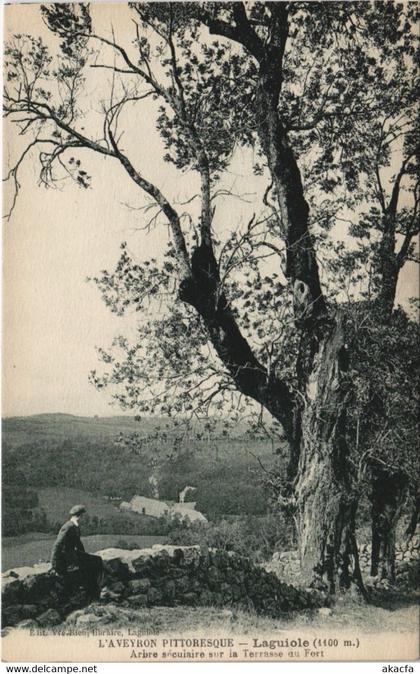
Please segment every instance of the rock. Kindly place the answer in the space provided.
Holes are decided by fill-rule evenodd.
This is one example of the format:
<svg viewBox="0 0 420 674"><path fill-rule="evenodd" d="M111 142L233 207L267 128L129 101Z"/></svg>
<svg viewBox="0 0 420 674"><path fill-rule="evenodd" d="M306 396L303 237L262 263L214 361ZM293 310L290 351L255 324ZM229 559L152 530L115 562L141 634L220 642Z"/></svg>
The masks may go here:
<svg viewBox="0 0 420 674"><path fill-rule="evenodd" d="M329 608L323 607L318 609L318 614L324 616L329 616L332 614L332 610Z"/></svg>
<svg viewBox="0 0 420 674"><path fill-rule="evenodd" d="M138 594L128 597L127 602L132 606L141 608L143 607L147 607L148 605L148 598L147 594Z"/></svg>
<svg viewBox="0 0 420 674"><path fill-rule="evenodd" d="M190 546L176 546L156 544L152 547L151 553L154 555L159 552L163 551L168 554L175 564L187 563L195 561L200 562L200 545Z"/></svg>
<svg viewBox="0 0 420 674"><path fill-rule="evenodd" d="M58 612L54 609L49 609L37 617L37 623L42 627L49 627L57 625L62 622L62 618Z"/></svg>
<svg viewBox="0 0 420 674"><path fill-rule="evenodd" d="M146 576L150 574L150 567L149 558L144 557L140 557L133 559L132 562L133 573L137 576Z"/></svg>
<svg viewBox="0 0 420 674"><path fill-rule="evenodd" d="M2 622L4 626L8 625L12 626L23 620L33 618L42 611L35 605L23 604L25 605L19 604L7 607L6 605L3 609L2 614Z"/></svg>
<svg viewBox="0 0 420 674"><path fill-rule="evenodd" d="M175 566L171 566L170 571L167 575L170 575L171 579L176 580L176 579L184 577L185 573L185 569L181 566L182 567Z"/></svg>
<svg viewBox="0 0 420 674"><path fill-rule="evenodd" d="M173 601L176 595L176 584L174 580L166 580L162 587L163 600L170 602L174 602Z"/></svg>
<svg viewBox="0 0 420 674"><path fill-rule="evenodd" d="M83 598L81 595L77 595L70 598L66 601L60 605L60 611L63 615L67 615L72 612L78 609L86 603L87 599L85 594L83 594Z"/></svg>
<svg viewBox="0 0 420 674"><path fill-rule="evenodd" d="M27 619L18 623L16 626L19 629L23 629L27 630L34 629L38 628L39 626L36 620L32 619Z"/></svg>
<svg viewBox="0 0 420 674"><path fill-rule="evenodd" d="M180 566L183 565L184 559L184 554L182 549L179 548L174 551L173 556L174 563Z"/></svg>
<svg viewBox="0 0 420 674"><path fill-rule="evenodd" d="M175 581L175 586L177 595L178 594L182 594L187 592L190 588L190 582L187 576L183 576Z"/></svg>
<svg viewBox="0 0 420 674"><path fill-rule="evenodd" d="M25 589L22 581L12 576L2 582L2 605L6 606L19 603L22 598L23 598L25 593Z"/></svg>
<svg viewBox="0 0 420 674"><path fill-rule="evenodd" d="M30 600L30 603L38 604L43 601L45 602L46 598L60 587L60 582L58 578L46 573L42 573L26 577L23 583L25 598Z"/></svg>
<svg viewBox="0 0 420 674"><path fill-rule="evenodd" d="M154 569L162 571L170 566L171 562L177 563L177 559L184 559L184 549L188 555L198 556L196 550L199 546L187 546L183 547L163 545L155 545L151 548L138 550L122 550L115 548L109 548L96 553L102 557L106 570L111 574L120 575L120 564L124 565L130 574L134 574L144 570L145 566L149 570Z"/></svg>
<svg viewBox="0 0 420 674"><path fill-rule="evenodd" d="M111 583L108 587L110 592L114 593L114 595L121 596L123 596L126 591L126 587L123 582L119 581Z"/></svg>
<svg viewBox="0 0 420 674"><path fill-rule="evenodd" d="M167 576L160 573L158 570L154 569L153 571L153 575L150 576L151 585L161 591L167 579Z"/></svg>
<svg viewBox="0 0 420 674"><path fill-rule="evenodd" d="M140 593L145 592L151 587L151 583L150 579L146 578L138 579L129 581L128 586L129 589L132 594L136 594Z"/></svg>
<svg viewBox="0 0 420 674"><path fill-rule="evenodd" d="M107 587L105 587L101 589L100 600L102 600L108 602L117 602L121 599L121 595L114 592Z"/></svg>
<svg viewBox="0 0 420 674"><path fill-rule="evenodd" d="M9 626L2 629L1 630L1 637L5 637L9 635L15 628L10 626Z"/></svg>
<svg viewBox="0 0 420 674"><path fill-rule="evenodd" d="M121 559L114 558L104 560L104 568L105 572L108 576L112 576L120 578L128 578L129 572L128 565L124 563Z"/></svg>
<svg viewBox="0 0 420 674"><path fill-rule="evenodd" d="M71 613L67 616L65 622L66 624L70 624L72 625L76 623L79 617L79 616L87 614L85 609L77 609Z"/></svg>
<svg viewBox="0 0 420 674"><path fill-rule="evenodd" d="M196 578L192 578L190 581L190 585L191 591L195 591L198 592L200 591L203 583Z"/></svg>
<svg viewBox="0 0 420 674"><path fill-rule="evenodd" d="M92 627L102 622L101 616L90 613L88 614L82 614L77 616L76 621L77 626L84 627Z"/></svg>
<svg viewBox="0 0 420 674"><path fill-rule="evenodd" d="M210 589L213 590L219 590L220 587L221 577L219 570L215 566L211 566L208 570L207 579L207 583Z"/></svg>
<svg viewBox="0 0 420 674"><path fill-rule="evenodd" d="M74 611L68 615L65 621L66 625L96 625L103 622L104 623L112 622L112 618L115 612L116 607L112 606L105 606L96 602L81 609Z"/></svg>
<svg viewBox="0 0 420 674"><path fill-rule="evenodd" d="M162 594L157 588L151 587L150 587L147 593L147 598L149 605L156 605L161 603L162 601Z"/></svg>
<svg viewBox="0 0 420 674"><path fill-rule="evenodd" d="M22 612L22 605L11 605L13 606L4 607L2 611L2 627L9 626L13 626L25 618Z"/></svg>
<svg viewBox="0 0 420 674"><path fill-rule="evenodd" d="M39 612L39 608L35 605L31 604L25 604L21 606L22 610L23 617L28 619L36 617L36 616Z"/></svg>
<svg viewBox="0 0 420 674"><path fill-rule="evenodd" d="M4 581L11 578L18 578L23 581L27 577L31 576L49 573L51 569L51 565L48 563L39 563L32 566L18 567L7 571L2 574L2 581L4 587Z"/></svg>
<svg viewBox="0 0 420 674"><path fill-rule="evenodd" d="M165 571L170 565L171 560L169 553L165 549L162 549L152 556L154 568L161 573Z"/></svg>

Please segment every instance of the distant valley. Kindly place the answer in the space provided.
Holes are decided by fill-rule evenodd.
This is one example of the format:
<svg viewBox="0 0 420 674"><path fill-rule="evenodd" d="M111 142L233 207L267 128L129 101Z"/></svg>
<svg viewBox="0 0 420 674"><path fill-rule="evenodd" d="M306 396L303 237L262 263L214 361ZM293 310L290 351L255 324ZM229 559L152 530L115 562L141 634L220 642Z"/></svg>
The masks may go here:
<svg viewBox="0 0 420 674"><path fill-rule="evenodd" d="M197 508L211 520L227 517L263 515L268 509L267 493L262 484L264 469L269 470L276 460L271 443L266 439L251 438L245 434L245 428L236 427L234 432L226 430L223 420L211 423L204 421L187 430L183 424L175 426L166 419L146 417L137 421L131 417L81 417L64 414L44 414L25 417L3 418L3 534L8 536L23 534L28 531L53 531L64 516L68 501L98 499L104 506L92 514L88 533L97 534L158 535L162 533L154 518L144 519L132 513L121 513L114 506L112 499L130 500L135 494L151 497L158 495L161 500L177 501L179 493L188 485L196 487ZM71 490L81 490L78 495L71 496ZM68 494L64 500L59 495Z"/></svg>

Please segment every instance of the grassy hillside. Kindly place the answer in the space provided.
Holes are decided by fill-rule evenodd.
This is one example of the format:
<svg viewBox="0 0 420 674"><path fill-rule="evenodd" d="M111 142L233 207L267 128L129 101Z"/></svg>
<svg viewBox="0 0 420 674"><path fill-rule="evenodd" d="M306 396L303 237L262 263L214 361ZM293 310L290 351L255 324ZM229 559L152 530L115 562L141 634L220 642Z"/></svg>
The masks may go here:
<svg viewBox="0 0 420 674"><path fill-rule="evenodd" d="M77 504L82 504L86 505L88 512L91 517L95 516L107 518L115 516L119 512L117 507L105 497L94 495L86 491L80 489L60 487L37 489L39 505L46 513L47 517L50 522L64 522L68 516L68 513L71 507Z"/></svg>

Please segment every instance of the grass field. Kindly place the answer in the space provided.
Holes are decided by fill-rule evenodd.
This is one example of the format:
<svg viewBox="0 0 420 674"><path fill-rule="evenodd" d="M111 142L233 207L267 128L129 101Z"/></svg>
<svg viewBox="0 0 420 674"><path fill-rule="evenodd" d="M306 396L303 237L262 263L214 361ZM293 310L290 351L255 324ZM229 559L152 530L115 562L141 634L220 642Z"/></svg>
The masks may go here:
<svg viewBox="0 0 420 674"><path fill-rule="evenodd" d="M3 538L2 545L2 553L1 560L2 572L12 568L23 566L31 566L36 563L49 561L51 550L55 537L51 535L40 533L31 533L20 536ZM130 544L134 542L139 549L146 548L158 543L162 544L166 541L165 537L157 536L142 536L119 534L101 535L83 536L83 541L86 551L92 553L105 548L116 547L119 541L123 540Z"/></svg>
<svg viewBox="0 0 420 674"><path fill-rule="evenodd" d="M103 496L96 496L84 490L67 487L36 488L39 500L39 505L46 513L49 522L64 522L68 516L69 511L71 507L77 504L84 504L87 508L88 513L90 517L96 516L100 518L105 518L115 516L119 511L114 505Z"/></svg>
<svg viewBox="0 0 420 674"><path fill-rule="evenodd" d="M267 616L258 615L253 611L246 612L237 608L195 607L171 607L157 606L150 608L138 608L134 609L112 604L103 605L94 603L77 613L92 617L92 626L96 629L108 629L112 625L112 629L125 629L129 627L139 629L144 634L172 634L185 637L201 635L223 637L237 635L253 637L258 636L280 638L292 633L293 637L308 634L312 642L315 635L348 637L356 632L367 635L365 644L369 644L369 638L371 633L405 633L406 641L402 643L403 650L410 644L416 648L419 613L418 606L413 603L402 606L398 604L389 609L351 601L347 603L335 605L329 612L311 611L289 612L280 618L273 619ZM59 630L74 630L74 622L59 625ZM329 651L330 659L334 659L334 649ZM88 624L87 619L82 623L85 630ZM351 649L353 658L358 651Z"/></svg>

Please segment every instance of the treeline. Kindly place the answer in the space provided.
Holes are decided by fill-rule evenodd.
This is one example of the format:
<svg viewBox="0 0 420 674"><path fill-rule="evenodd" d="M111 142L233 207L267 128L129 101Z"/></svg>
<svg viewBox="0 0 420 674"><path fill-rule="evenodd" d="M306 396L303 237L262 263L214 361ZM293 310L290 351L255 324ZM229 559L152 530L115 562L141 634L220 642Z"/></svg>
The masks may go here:
<svg viewBox="0 0 420 674"><path fill-rule="evenodd" d="M169 443L165 445L161 440L141 446L102 440L89 441L81 437L58 441L54 439L37 439L17 447L5 444L3 448L3 535L15 535L29 531L56 531L58 523L48 518L39 506L37 490L49 487L76 488L93 494L130 500L136 493L152 498L156 493L148 478L154 475L160 499L178 501L179 494L187 485L197 487L187 498L197 502L197 508L211 519L222 516L249 515L262 515L268 511L267 492L260 483L260 469L255 458L243 450L239 441L235 441L236 447L226 440L204 452L201 448L178 446L175 452ZM166 535L166 523L137 517L127 517L126 513L116 513L114 517L93 517L91 522L87 520L87 533L113 533L147 535ZM265 461L272 461L269 447L254 447L253 451L266 451Z"/></svg>
<svg viewBox="0 0 420 674"><path fill-rule="evenodd" d="M83 439L67 439L60 442L45 440L39 440L26 443L17 448L3 447L3 464L7 464L8 460L14 461L33 489L54 486L79 488L94 493L98 493L126 498L139 490L150 492L148 478L150 473L145 465L124 453L110 441L99 443L87 441Z"/></svg>
<svg viewBox="0 0 420 674"><path fill-rule="evenodd" d="M2 478L2 536L9 536L18 535L30 531L48 531L48 524L46 514L39 506L38 494L34 489L29 487L27 478L23 472L19 467L17 460L12 457L8 457L3 461Z"/></svg>

